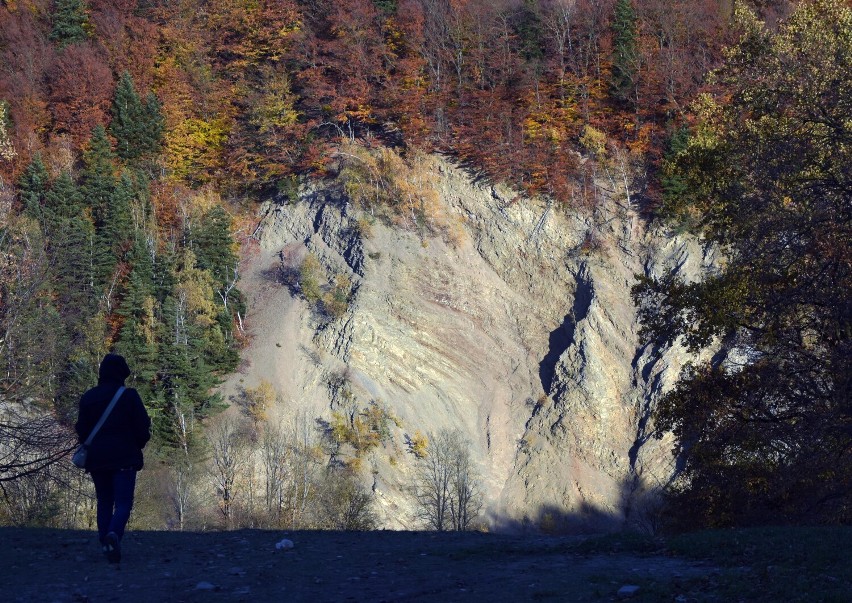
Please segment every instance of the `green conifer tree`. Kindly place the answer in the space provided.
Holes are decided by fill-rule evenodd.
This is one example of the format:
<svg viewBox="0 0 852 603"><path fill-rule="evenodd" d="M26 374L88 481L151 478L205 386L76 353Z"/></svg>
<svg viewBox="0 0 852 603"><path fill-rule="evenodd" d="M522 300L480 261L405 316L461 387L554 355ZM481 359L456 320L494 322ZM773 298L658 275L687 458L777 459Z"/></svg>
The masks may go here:
<svg viewBox="0 0 852 603"><path fill-rule="evenodd" d="M521 55L529 63L537 66L544 57L544 39L540 8L536 0L524 0L522 5L519 9L516 17L515 28L519 42Z"/></svg>
<svg viewBox="0 0 852 603"><path fill-rule="evenodd" d="M159 102L154 94L149 92L143 104L135 88L132 78L126 70L122 75L117 86L112 106L112 121L110 125L110 132L117 142L116 152L119 157L129 162L133 162L141 158L153 156L160 151L164 129L164 122Z"/></svg>
<svg viewBox="0 0 852 603"><path fill-rule="evenodd" d="M45 219L49 241L48 249L55 273L54 277L61 311L72 333L81 329L84 321L94 314L97 305L93 295L93 272L95 231L92 223L83 210L82 198L79 189L69 173L63 172L55 181L45 196Z"/></svg>
<svg viewBox="0 0 852 603"><path fill-rule="evenodd" d="M198 267L207 271L212 275L216 297L214 301L218 308L216 329L211 329L207 334L209 342L207 356L208 362L218 370L226 371L232 369L238 361L238 354L233 337L233 325L236 312L245 313L245 304L243 296L236 286L238 258L234 249L234 243L231 233L231 218L222 207L216 206L204 214L199 226L192 234L192 242Z"/></svg>
<svg viewBox="0 0 852 603"><path fill-rule="evenodd" d="M124 71L121 76L117 85L112 106L112 120L109 127L110 134L116 139L116 154L121 158L129 161L138 158L142 151L140 142L143 120L143 109L141 100L135 89L132 78L128 71Z"/></svg>
<svg viewBox="0 0 852 603"><path fill-rule="evenodd" d="M153 296L153 264L145 242L138 236L129 255L132 266L126 294L117 313L124 319L116 346L116 350L127 358L132 371L129 381L147 401L153 394L153 385L156 377L158 359L156 338L158 305Z"/></svg>
<svg viewBox="0 0 852 603"><path fill-rule="evenodd" d="M637 42L637 19L631 0L617 0L611 27L613 38L612 71L610 87L611 93L615 99L622 103L629 103L635 101L634 97L638 68L639 52Z"/></svg>
<svg viewBox="0 0 852 603"><path fill-rule="evenodd" d="M132 245L131 241L133 228L131 216L131 204L133 200L135 185L129 173L125 171L116 185L110 197L106 210L106 216L103 224L96 234L95 257L93 262L96 287L111 286L115 270L119 262L124 261Z"/></svg>
<svg viewBox="0 0 852 603"><path fill-rule="evenodd" d="M56 0L52 20L52 27L50 38L58 43L61 49L70 44L82 42L88 38L89 22L85 4L82 0Z"/></svg>
<svg viewBox="0 0 852 603"><path fill-rule="evenodd" d="M45 215L49 234L55 234L63 229L67 220L80 214L83 208L83 198L80 190L69 172L63 171L56 179L44 196L43 211Z"/></svg>
<svg viewBox="0 0 852 603"><path fill-rule="evenodd" d="M231 281L238 259L234 249L234 243L231 234L231 218L223 208L217 205L205 213L197 226L190 235L198 267L211 273L218 284L225 284Z"/></svg>
<svg viewBox="0 0 852 603"><path fill-rule="evenodd" d="M110 216L117 211L110 207L117 201L126 205L126 199L116 199L117 183L115 175L116 158L112 150L110 141L103 126L99 125L94 128L88 148L83 155L82 188L84 203L90 210L96 233L93 250L92 264L93 288L99 293L110 285L117 259L113 251L113 241L109 235L107 226ZM117 213L121 215L130 210L118 208Z"/></svg>
<svg viewBox="0 0 852 603"><path fill-rule="evenodd" d="M143 156L156 155L161 150L165 128L165 122L161 108L161 104L153 92L148 92L142 108L142 125L140 141L141 152Z"/></svg>
<svg viewBox="0 0 852 603"><path fill-rule="evenodd" d="M101 124L94 128L88 147L83 156L84 168L82 174L82 188L86 204L91 210L95 225L99 229L103 227L106 220L109 205L116 186L115 169L115 156L105 129Z"/></svg>
<svg viewBox="0 0 852 603"><path fill-rule="evenodd" d="M129 172L123 171L110 199L110 203L107 209L107 217L102 232L106 241L110 242L113 253L118 259L122 259L130 249L133 235L133 228L131 212L131 206L134 201L136 186Z"/></svg>
<svg viewBox="0 0 852 603"><path fill-rule="evenodd" d="M183 446L187 443L187 425L192 426L199 420L220 411L224 408L221 397L212 391L219 380L205 360L205 340L203 334L187 315L186 302L170 295L163 304L162 320L159 324L159 370L157 379L159 384L157 398L162 406L158 410L159 421L156 426L165 445L172 448Z"/></svg>
<svg viewBox="0 0 852 603"><path fill-rule="evenodd" d="M44 226L43 206L45 195L49 186L49 175L41 157L41 153L36 153L32 160L19 179L17 184L20 197L26 215L40 222Z"/></svg>

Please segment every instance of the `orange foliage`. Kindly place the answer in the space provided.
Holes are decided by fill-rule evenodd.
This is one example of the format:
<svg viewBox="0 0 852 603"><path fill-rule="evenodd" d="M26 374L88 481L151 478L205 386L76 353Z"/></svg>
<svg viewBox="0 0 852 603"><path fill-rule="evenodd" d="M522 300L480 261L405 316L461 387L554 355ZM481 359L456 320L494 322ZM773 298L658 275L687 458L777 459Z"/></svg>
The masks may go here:
<svg viewBox="0 0 852 603"><path fill-rule="evenodd" d="M447 152L490 179L508 180L529 192L576 203L588 186L575 158L584 126L589 124L653 164L660 155L668 124L682 120L683 109L702 86L703 76L716 62L726 34L719 0L635 0L641 60L635 108L613 103L608 95L611 47L610 21L615 0L543 0L536 2L477 0L398 0L396 12L380 12L372 0L319 0L309 3L292 0L225 0L207 4L202 12L192 0L152 3L141 9L135 0L89 0L94 39L59 51L47 39L52 4L44 0L8 3L0 8L0 60L9 66L0 72L0 99L9 103L10 136L19 155L5 173L19 173L34 151L64 132L76 151L94 124L108 122L113 80L124 69L129 69L139 89L153 88L162 103L167 133L165 162L172 178L195 186L212 180L235 191L258 189L274 193L291 173L326 171L330 150L342 138L381 136L384 142Z"/></svg>
<svg viewBox="0 0 852 603"><path fill-rule="evenodd" d="M58 133L67 133L75 143L79 144L89 139L95 125L108 123L109 110L114 88L113 78L104 53L94 44L82 43L67 46L58 55L56 60L48 71L50 109L53 117L53 130Z"/></svg>

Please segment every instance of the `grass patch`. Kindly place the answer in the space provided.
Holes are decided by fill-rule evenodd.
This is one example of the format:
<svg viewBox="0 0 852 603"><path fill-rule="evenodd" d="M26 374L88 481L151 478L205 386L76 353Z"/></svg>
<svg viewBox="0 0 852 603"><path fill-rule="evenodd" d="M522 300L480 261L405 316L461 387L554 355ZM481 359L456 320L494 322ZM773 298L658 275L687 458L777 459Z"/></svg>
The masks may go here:
<svg viewBox="0 0 852 603"><path fill-rule="evenodd" d="M852 591L852 527L772 527L744 529L707 531L680 535L668 540L668 551L677 556L703 560L726 569L703 588L713 591L716 596L753 600L849 602Z"/></svg>
<svg viewBox="0 0 852 603"><path fill-rule="evenodd" d="M707 570L702 575L657 574L631 577L632 583L641 587L633 601L671 601L677 599L696 602L767 601L849 603L852 598L852 527L769 527L759 528L704 531L660 538L638 533L617 533L595 537L563 546L566 553L587 556L606 555L614 560L621 556L643 557L697 562ZM611 576L604 574L591 579L591 584L601 596L617 587Z"/></svg>

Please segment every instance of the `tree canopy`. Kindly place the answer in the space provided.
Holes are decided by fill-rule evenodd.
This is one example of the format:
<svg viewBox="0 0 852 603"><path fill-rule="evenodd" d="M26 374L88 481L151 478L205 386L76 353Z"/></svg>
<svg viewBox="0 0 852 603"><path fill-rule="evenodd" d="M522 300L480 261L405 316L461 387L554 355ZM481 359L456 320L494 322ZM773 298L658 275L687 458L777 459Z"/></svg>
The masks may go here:
<svg viewBox="0 0 852 603"><path fill-rule="evenodd" d="M691 225L711 244L718 246L725 258L718 270L700 282L688 283L672 276L643 279L636 289L647 334L668 342L682 336L692 350L720 341L721 351L713 361L690 365L673 391L664 397L656 416L656 433L675 432L676 453L686 464L672 495L683 520L716 525L777 521L852 521L852 320L852 111L852 9L842 0L819 0L802 5L772 33L749 10L738 10L739 42L726 53L725 65L714 75L726 98L705 96L697 104L698 121L686 144L665 166L669 175L682 179L679 194L667 196L668 214Z"/></svg>

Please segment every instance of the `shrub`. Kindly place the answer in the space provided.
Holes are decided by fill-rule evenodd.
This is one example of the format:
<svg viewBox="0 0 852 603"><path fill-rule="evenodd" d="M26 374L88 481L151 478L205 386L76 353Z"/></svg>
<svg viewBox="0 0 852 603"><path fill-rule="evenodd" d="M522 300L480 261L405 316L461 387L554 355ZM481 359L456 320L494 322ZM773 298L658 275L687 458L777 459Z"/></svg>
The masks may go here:
<svg viewBox="0 0 852 603"><path fill-rule="evenodd" d="M408 440L409 451L418 459L426 458L428 445L428 437L420 431L418 429Z"/></svg>
<svg viewBox="0 0 852 603"><path fill-rule="evenodd" d="M305 257L299 269L299 273L298 280L301 293L309 303L315 304L320 300L321 296L320 280L322 272L322 267L316 256L312 253L308 253Z"/></svg>

